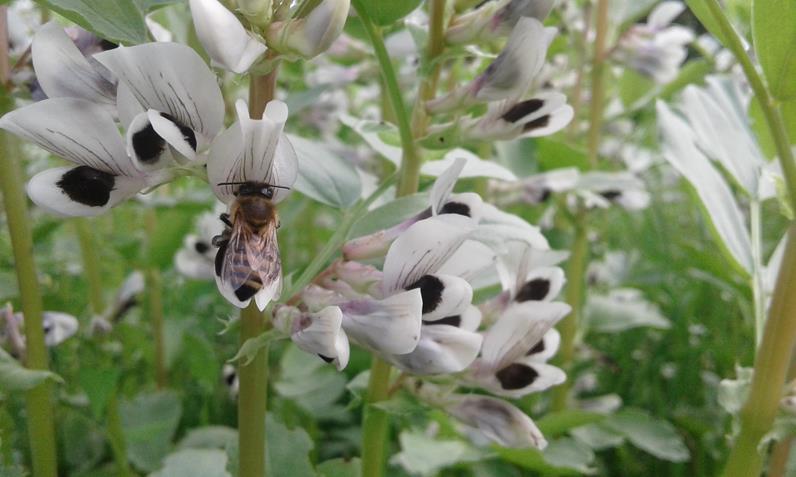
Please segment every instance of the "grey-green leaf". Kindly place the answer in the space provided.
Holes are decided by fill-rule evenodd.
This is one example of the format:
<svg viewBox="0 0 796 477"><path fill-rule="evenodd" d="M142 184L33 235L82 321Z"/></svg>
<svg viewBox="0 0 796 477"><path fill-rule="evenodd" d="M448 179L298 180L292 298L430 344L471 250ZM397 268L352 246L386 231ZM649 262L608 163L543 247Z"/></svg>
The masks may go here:
<svg viewBox="0 0 796 477"><path fill-rule="evenodd" d="M176 392L157 392L149 394L142 394L129 401L122 402L120 409L124 436L126 441L129 460L138 468L150 472L159 468L163 459L168 453L172 445L172 441L181 415L181 404Z"/></svg>
<svg viewBox="0 0 796 477"><path fill-rule="evenodd" d="M64 382L59 376L49 371L28 369L23 366L12 357L0 348L0 389L11 392L22 391L26 391L32 389L48 380L60 383Z"/></svg>
<svg viewBox="0 0 796 477"><path fill-rule="evenodd" d="M128 45L147 42L147 29L142 12L135 0L37 0L38 3L50 8L72 21L103 38Z"/></svg>
<svg viewBox="0 0 796 477"><path fill-rule="evenodd" d="M626 437L629 442L640 449L661 459L673 462L685 462L691 457L688 449L674 427L667 421L656 419L643 411L634 409L626 409L604 421L605 425L614 431Z"/></svg>
<svg viewBox="0 0 796 477"><path fill-rule="evenodd" d="M226 471L227 455L224 450L216 449L184 449L171 454L165 458L163 468L157 472L150 474L150 477L230 477L230 473Z"/></svg>
<svg viewBox="0 0 796 477"><path fill-rule="evenodd" d="M772 95L778 99L784 101L796 99L796 57L793 53L796 48L796 3L792 0L754 0L752 7L752 22L754 46L758 58L766 77Z"/></svg>
<svg viewBox="0 0 796 477"><path fill-rule="evenodd" d="M312 450L314 445L312 440L303 428L288 429L282 422L269 413L266 422L267 445L266 474L271 477L317 477L310 461L309 454Z"/></svg>
<svg viewBox="0 0 796 477"><path fill-rule="evenodd" d="M290 141L294 147L299 159L299 175L295 185L296 189L306 195L318 201L333 207L342 208L349 207L357 201L361 194L361 183L355 168L351 163L334 154L321 144L296 136L289 135Z"/></svg>

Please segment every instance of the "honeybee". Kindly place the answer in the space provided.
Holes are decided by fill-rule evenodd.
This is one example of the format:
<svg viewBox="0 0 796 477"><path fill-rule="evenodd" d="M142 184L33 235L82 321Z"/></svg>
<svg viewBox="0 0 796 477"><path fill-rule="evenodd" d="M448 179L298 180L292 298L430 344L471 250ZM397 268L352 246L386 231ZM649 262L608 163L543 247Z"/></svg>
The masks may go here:
<svg viewBox="0 0 796 477"><path fill-rule="evenodd" d="M218 249L215 259L215 274L221 288L232 291L239 302L246 302L263 289L272 291L267 293L269 301L281 292L281 265L277 239L279 220L275 205L272 200L276 189L288 189L288 188L255 181L248 181L240 183L223 183L218 185L241 185L234 193L235 199L231 204L229 213L221 214L220 218L226 227L222 234L213 238L213 243Z"/></svg>

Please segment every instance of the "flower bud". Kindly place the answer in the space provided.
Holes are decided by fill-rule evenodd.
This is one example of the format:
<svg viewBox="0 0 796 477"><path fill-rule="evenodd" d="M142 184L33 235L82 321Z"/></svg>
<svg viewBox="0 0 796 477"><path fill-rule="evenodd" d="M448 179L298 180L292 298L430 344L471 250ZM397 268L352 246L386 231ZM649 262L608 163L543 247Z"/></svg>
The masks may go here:
<svg viewBox="0 0 796 477"><path fill-rule="evenodd" d="M287 21L272 23L266 33L266 40L270 47L284 54L293 55L309 59L314 57L328 49L331 45L341 34L347 18L350 6L350 0L324 0L305 17L292 19Z"/></svg>
<svg viewBox="0 0 796 477"><path fill-rule="evenodd" d="M272 0L237 0L237 10L246 17L247 20L252 24L256 26L264 26L270 23L273 11Z"/></svg>

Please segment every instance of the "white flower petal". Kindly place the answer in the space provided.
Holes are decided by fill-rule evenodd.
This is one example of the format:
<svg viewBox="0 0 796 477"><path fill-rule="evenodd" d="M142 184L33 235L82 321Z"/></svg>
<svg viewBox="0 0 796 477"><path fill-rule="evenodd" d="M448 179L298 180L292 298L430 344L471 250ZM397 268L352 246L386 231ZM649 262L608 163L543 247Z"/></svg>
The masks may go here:
<svg viewBox="0 0 796 477"><path fill-rule="evenodd" d="M61 167L46 170L35 175L27 184L27 194L35 204L51 213L64 216L92 216L102 214L112 207L138 193L145 185L142 179L123 176L115 176L83 166L76 167Z"/></svg>
<svg viewBox="0 0 796 477"><path fill-rule="evenodd" d="M535 344L527 354L527 358L539 362L546 362L556 354L560 346L561 336L558 330L551 328L537 344Z"/></svg>
<svg viewBox="0 0 796 477"><path fill-rule="evenodd" d="M405 354L414 350L420 338L421 330L422 298L419 290L412 290L396 294L383 300L358 300L345 303L340 306L343 313L343 327L351 340L367 348L385 355L394 354Z"/></svg>
<svg viewBox="0 0 796 477"><path fill-rule="evenodd" d="M561 291L565 282L564 271L558 267L539 267L531 270L524 282L518 283L518 287L513 298L516 302L535 301L550 301L555 299Z"/></svg>
<svg viewBox="0 0 796 477"><path fill-rule="evenodd" d="M559 131L568 125L572 120L574 116L574 109L569 105L564 105L551 112L523 124L523 133L520 137L541 137L550 135Z"/></svg>
<svg viewBox="0 0 796 477"><path fill-rule="evenodd" d="M147 173L164 168L168 166L174 165L173 157L164 139L156 132L151 123L149 114L143 111L133 119L128 128L126 133L127 153L132 160L136 168L143 173Z"/></svg>
<svg viewBox="0 0 796 477"><path fill-rule="evenodd" d="M61 26L54 22L49 22L41 27L35 35L31 46L32 60L36 74L36 78L44 91L49 98L62 97L82 98L102 105L109 110L113 110L116 102L116 85L101 74L83 55L74 43L66 34Z"/></svg>
<svg viewBox="0 0 796 477"><path fill-rule="evenodd" d="M433 215L438 214L452 192L457 180L465 165L466 161L464 158L458 158L453 161L438 177L434 183L430 191L431 210Z"/></svg>
<svg viewBox="0 0 796 477"><path fill-rule="evenodd" d="M189 278L199 280L210 280L214 278L215 274L214 255L217 250L206 241L194 235L190 235L186 237L184 245L177 253L174 260L175 268L177 272Z"/></svg>
<svg viewBox="0 0 796 477"><path fill-rule="evenodd" d="M679 15L684 11L685 5L679 1L665 1L658 4L650 13L647 20L647 25L654 29L661 29L667 26Z"/></svg>
<svg viewBox="0 0 796 477"><path fill-rule="evenodd" d="M124 143L107 108L83 99L69 98L50 98L10 112L0 118L0 127L29 141L62 158L78 164L117 175L139 175L126 153Z"/></svg>
<svg viewBox="0 0 796 477"><path fill-rule="evenodd" d="M224 116L224 102L216 77L196 52L188 46L175 43L163 43L157 42L128 47L120 47L93 56L114 73L118 78L120 83L125 83L141 106L169 114L181 125L186 126L208 138L214 137L222 127Z"/></svg>
<svg viewBox="0 0 796 477"><path fill-rule="evenodd" d="M454 163L462 159L466 161L458 176L460 178L486 177L506 181L518 180L514 173L501 165L491 161L483 160L471 152L457 147L444 155L443 159L439 160L428 161L424 163L421 169L421 173L430 176L441 177L444 172L451 168Z"/></svg>
<svg viewBox="0 0 796 477"><path fill-rule="evenodd" d="M479 431L490 440L502 446L517 448L532 448L543 449L547 446L547 442L539 429L529 417L514 405L500 399L481 395L472 394L454 396L453 405L445 407L447 411L459 421Z"/></svg>
<svg viewBox="0 0 796 477"><path fill-rule="evenodd" d="M169 42L173 41L174 35L167 29L161 24L153 19L153 15L150 14L145 17L145 22L148 30L154 39L159 42Z"/></svg>
<svg viewBox="0 0 796 477"><path fill-rule="evenodd" d="M187 127L178 125L170 119L164 116L163 113L150 109L147 113L150 123L155 132L180 154L190 161L196 159L197 137L194 131Z"/></svg>
<svg viewBox="0 0 796 477"><path fill-rule="evenodd" d="M425 275L416 282L409 285L407 289L420 288L423 301L423 320L428 321L438 320L463 313L471 304L473 292L472 288L467 281L459 277L449 275L435 274L433 275Z"/></svg>
<svg viewBox="0 0 796 477"><path fill-rule="evenodd" d="M663 155L695 188L720 238L738 264L747 271L752 270L751 243L743 216L728 185L693 142L694 138L690 127L681 119L674 114L664 102L658 100L657 105L658 122L663 139Z"/></svg>
<svg viewBox="0 0 796 477"><path fill-rule="evenodd" d="M391 362L404 371L418 375L427 375L446 374L460 372L467 368L477 357L483 339L479 334L448 325L423 325L421 332L421 338L416 348L410 353L391 357Z"/></svg>
<svg viewBox="0 0 796 477"><path fill-rule="evenodd" d="M263 55L267 49L266 45L247 32L236 16L217 0L190 0L190 5L193 21L197 35L202 45L214 62L226 69L238 73L245 73L255 61Z"/></svg>
<svg viewBox="0 0 796 477"><path fill-rule="evenodd" d="M254 296L255 303L260 311L264 311L267 306L271 301L279 298L282 288L282 277L281 274L278 278L269 284L263 286L261 290L257 292Z"/></svg>
<svg viewBox="0 0 796 477"><path fill-rule="evenodd" d="M43 314L43 326L45 337L45 342L46 346L51 347L56 346L63 342L72 336L77 332L79 326L79 322L74 316L60 312L45 311Z"/></svg>
<svg viewBox="0 0 796 477"><path fill-rule="evenodd" d="M383 269L384 273L384 279L382 287L385 294L404 289L419 280L422 276L434 273L449 259L472 231L471 221L465 217L454 214L446 214L419 221L414 224L393 242L386 255Z"/></svg>
<svg viewBox="0 0 796 477"><path fill-rule="evenodd" d="M515 26L504 49L496 59L492 62L485 72L476 79L473 85L476 99L482 101L493 101L520 96L526 92L535 76L540 72L544 62L548 46L553 37L536 18L523 17Z"/></svg>
<svg viewBox="0 0 796 477"><path fill-rule="evenodd" d="M492 271L497 261L497 256L489 247L482 243L472 240L466 240L438 271L438 273L460 277L466 280L472 284L478 284L478 288L483 287L485 278L493 276Z"/></svg>
<svg viewBox="0 0 796 477"><path fill-rule="evenodd" d="M234 198L233 193L238 186L219 186L220 183L254 181L282 187L291 187L297 178L298 167L296 154L286 135L282 132L287 116L287 106L281 101L269 101L261 120L250 119L245 102L239 100L236 104L239 119L234 125L214 140L210 150L208 162L208 177L218 198L229 204ZM273 200L277 203L287 196L289 190L276 188Z"/></svg>
<svg viewBox="0 0 796 477"><path fill-rule="evenodd" d="M482 318L482 314L478 307L471 305L461 315L461 319L459 327L464 330L473 332L477 331L481 323Z"/></svg>
<svg viewBox="0 0 796 477"><path fill-rule="evenodd" d="M527 357L511 363L501 369L480 384L498 395L515 398L519 398L531 393L543 391L566 381L566 375L561 369L554 366L538 362L532 358Z"/></svg>
<svg viewBox="0 0 796 477"><path fill-rule="evenodd" d="M317 355L325 361L334 363L338 370L344 369L348 362L349 355L348 340L342 328L343 315L339 307L329 306L317 313L307 314L306 318L309 322L306 326L291 335L292 341L301 349L311 354Z"/></svg>
<svg viewBox="0 0 796 477"><path fill-rule="evenodd" d="M120 82L117 87L116 106L120 123L125 130L128 129L135 117L142 113L147 112L140 104L133 94L129 87L124 82Z"/></svg>
<svg viewBox="0 0 796 477"><path fill-rule="evenodd" d="M540 340L548 330L571 311L571 307L567 304L555 302L525 302L511 305L490 329L486 333L482 350L484 369L499 370L522 356Z"/></svg>

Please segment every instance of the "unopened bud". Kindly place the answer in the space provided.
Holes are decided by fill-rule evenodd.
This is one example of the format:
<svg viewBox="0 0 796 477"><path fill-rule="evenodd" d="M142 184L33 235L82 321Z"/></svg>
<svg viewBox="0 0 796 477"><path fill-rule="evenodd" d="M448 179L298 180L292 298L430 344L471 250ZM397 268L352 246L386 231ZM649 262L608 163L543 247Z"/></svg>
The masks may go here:
<svg viewBox="0 0 796 477"><path fill-rule="evenodd" d="M271 20L273 11L272 0L236 0L237 6L237 10L253 25L260 27L262 27L269 24Z"/></svg>
<svg viewBox="0 0 796 477"><path fill-rule="evenodd" d="M266 39L269 46L283 54L294 55L306 58L312 58L327 50L343 31L350 7L350 0L324 0L305 17L297 18L286 21L272 23L266 33Z"/></svg>

